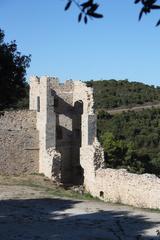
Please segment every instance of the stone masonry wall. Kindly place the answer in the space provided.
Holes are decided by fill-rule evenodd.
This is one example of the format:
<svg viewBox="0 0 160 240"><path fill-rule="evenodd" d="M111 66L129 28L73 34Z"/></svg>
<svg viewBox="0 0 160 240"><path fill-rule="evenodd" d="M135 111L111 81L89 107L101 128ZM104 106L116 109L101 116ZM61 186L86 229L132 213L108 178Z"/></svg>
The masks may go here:
<svg viewBox="0 0 160 240"><path fill-rule="evenodd" d="M119 170L109 169L100 169L96 171L95 178L91 182L87 181L87 188L90 193L94 196L98 197L107 202L120 203L129 205L134 206L140 208L145 208L160 209L160 179L154 175L148 174L143 174L141 175L129 173L123 169Z"/></svg>
<svg viewBox="0 0 160 240"><path fill-rule="evenodd" d="M12 111L0 112L0 174L23 174L34 173L38 172L39 146L38 132L36 129L36 112L24 110L25 111Z"/></svg>

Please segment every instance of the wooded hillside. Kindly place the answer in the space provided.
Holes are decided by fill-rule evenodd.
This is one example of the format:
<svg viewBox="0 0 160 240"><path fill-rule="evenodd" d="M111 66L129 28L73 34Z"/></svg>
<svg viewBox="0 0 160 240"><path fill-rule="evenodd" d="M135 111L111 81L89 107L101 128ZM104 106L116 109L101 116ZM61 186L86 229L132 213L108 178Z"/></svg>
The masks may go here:
<svg viewBox="0 0 160 240"><path fill-rule="evenodd" d="M126 108L135 106L144 105L152 103L152 104L156 104L160 102L160 87L156 87L137 82L130 82L127 80L118 80L120 81L112 80L105 80L101 81L91 81L87 82L87 86L92 86L94 89L94 93L95 105L96 109L111 109L120 107L124 108L125 106Z"/></svg>
<svg viewBox="0 0 160 240"><path fill-rule="evenodd" d="M149 86L142 83L133 82L131 83L126 80L119 81L113 80L108 81L93 81L87 82L88 86L92 86L94 89L95 106L98 114L98 137L104 148L105 153L106 167L117 168L127 168L130 172L143 173L153 173L159 176L160 174L160 108L141 109L141 111L132 111L124 112L112 115L107 112L107 109L120 108L128 108L136 106L152 105L160 103L160 87Z"/></svg>

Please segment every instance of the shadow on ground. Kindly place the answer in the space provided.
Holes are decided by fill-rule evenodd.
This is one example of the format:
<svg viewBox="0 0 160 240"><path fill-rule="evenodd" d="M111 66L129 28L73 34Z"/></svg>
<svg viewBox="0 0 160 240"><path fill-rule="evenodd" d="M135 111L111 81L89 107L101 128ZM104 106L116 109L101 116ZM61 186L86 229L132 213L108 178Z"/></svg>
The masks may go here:
<svg viewBox="0 0 160 240"><path fill-rule="evenodd" d="M5 240L56 240L129 240L142 240L160 239L156 235L156 229L158 229L160 222L156 220L152 221L143 215L133 213L128 211L114 210L101 210L97 208L95 202L95 208L91 207L90 206L90 202L58 199L44 199L8 200L0 200L0 239ZM151 228L153 232L149 232ZM94 201L91 204L94 205Z"/></svg>

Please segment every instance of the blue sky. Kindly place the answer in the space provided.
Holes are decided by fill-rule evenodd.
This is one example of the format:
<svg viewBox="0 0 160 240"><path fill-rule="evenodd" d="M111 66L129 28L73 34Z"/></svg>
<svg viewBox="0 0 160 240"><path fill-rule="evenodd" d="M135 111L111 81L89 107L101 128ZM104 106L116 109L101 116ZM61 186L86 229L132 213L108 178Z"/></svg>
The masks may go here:
<svg viewBox="0 0 160 240"><path fill-rule="evenodd" d="M141 7L133 4L134 0L97 0L101 5L98 11L104 14L104 19L89 21L87 25L77 22L78 9L72 6L69 11L64 12L65 0L0 0L0 7L1 11L0 18L0 27L5 31L6 41L16 40L19 50L24 54L31 54L32 58L31 65L27 72L27 78L31 75L40 75L57 76L63 81L66 79L84 80L97 79L128 79L131 81L139 81L147 84L160 85L160 28L154 27L159 17L159 12L156 12L142 18L141 22L138 22L138 14Z"/></svg>

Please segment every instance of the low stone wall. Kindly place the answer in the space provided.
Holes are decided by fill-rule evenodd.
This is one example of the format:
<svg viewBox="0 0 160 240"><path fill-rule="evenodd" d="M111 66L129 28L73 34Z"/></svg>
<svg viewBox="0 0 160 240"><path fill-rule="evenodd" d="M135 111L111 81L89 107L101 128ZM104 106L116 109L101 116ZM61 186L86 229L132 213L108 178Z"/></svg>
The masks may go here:
<svg viewBox="0 0 160 240"><path fill-rule="evenodd" d="M0 174L25 174L34 173L38 172L39 165L38 160L39 162L39 145L38 132L36 129L36 112L32 111L24 110L22 111L14 111L0 112Z"/></svg>
<svg viewBox="0 0 160 240"><path fill-rule="evenodd" d="M93 196L99 197L105 201L116 203L120 203L130 205L141 208L145 208L160 209L160 179L154 175L148 174L143 174L141 175L129 173L125 169L117 170L111 169L100 169L96 171L95 179L91 186L88 180L87 187Z"/></svg>

